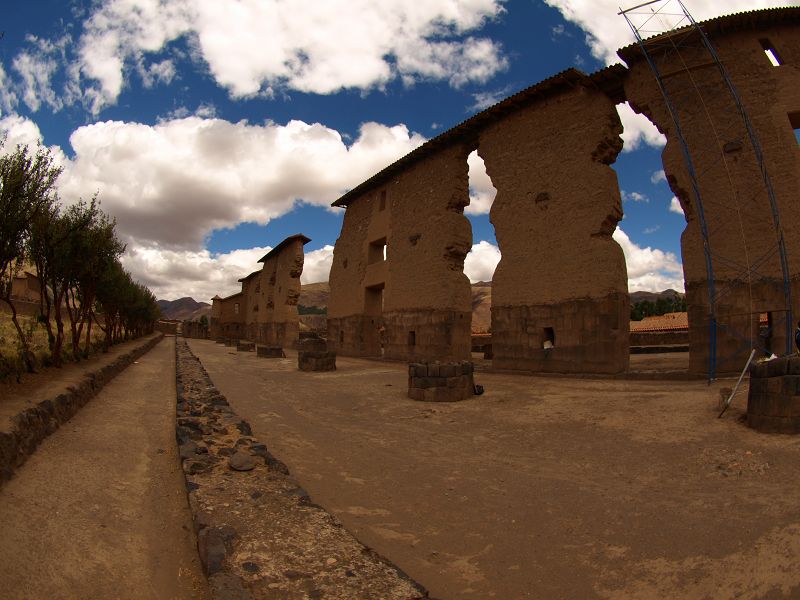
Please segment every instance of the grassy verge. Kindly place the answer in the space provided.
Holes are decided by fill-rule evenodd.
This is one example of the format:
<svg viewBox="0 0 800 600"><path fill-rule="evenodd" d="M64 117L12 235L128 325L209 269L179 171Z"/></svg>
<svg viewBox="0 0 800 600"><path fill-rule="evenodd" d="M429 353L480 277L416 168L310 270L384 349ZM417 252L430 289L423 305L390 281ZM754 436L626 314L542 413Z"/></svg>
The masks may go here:
<svg viewBox="0 0 800 600"><path fill-rule="evenodd" d="M18 379L25 370L22 354L22 348L17 331L11 319L11 314L6 312L0 312L0 381L12 379ZM49 349L46 326L38 321L35 317L18 315L18 320L28 341L29 347L35 358L37 368L50 366L52 362L52 357ZM99 328L95 326L92 331L92 346L90 354L97 352L102 345L103 335ZM73 360L69 331L67 331L62 352L62 360L67 363Z"/></svg>

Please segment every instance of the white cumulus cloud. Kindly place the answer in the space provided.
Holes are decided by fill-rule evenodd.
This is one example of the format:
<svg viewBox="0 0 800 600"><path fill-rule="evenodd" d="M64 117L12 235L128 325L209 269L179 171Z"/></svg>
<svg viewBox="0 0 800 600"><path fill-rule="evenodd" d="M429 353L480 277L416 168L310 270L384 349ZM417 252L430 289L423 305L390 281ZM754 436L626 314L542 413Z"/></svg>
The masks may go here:
<svg viewBox="0 0 800 600"><path fill-rule="evenodd" d="M613 238L621 247L625 256L628 275L628 291L662 291L668 289L683 291L684 285L682 264L675 254L651 247L642 247L633 242L623 230L618 227L613 234Z"/></svg>
<svg viewBox="0 0 800 600"><path fill-rule="evenodd" d="M677 197L673 196L670 202L669 211L684 216L684 212L680 203Z"/></svg>
<svg viewBox="0 0 800 600"><path fill-rule="evenodd" d="M218 0L210 3L190 0L109 0L99 5L86 22L78 47L83 78L92 81L85 93L94 113L115 102L125 85L130 65L143 65L147 56L165 51L171 42L183 37L189 38L197 59L204 62L217 83L237 98L271 93L280 88L325 94L348 88L365 89L379 88L397 76L409 84L421 79L444 80L457 87L470 82L484 82L508 65L497 42L469 34L503 11L501 0L429 0L423 3L407 0L333 0L303 3L301 11L293 0ZM138 69L146 85L154 74L167 82L173 75L165 68L153 73L152 67Z"/></svg>
<svg viewBox="0 0 800 600"><path fill-rule="evenodd" d="M586 33L586 41L594 57L609 64L619 61L615 50L635 42L634 34L623 16L619 15L620 8L626 9L642 3L638 0L629 0L625 3L618 0L545 0L545 3L559 10L564 17L578 26ZM693 0L686 4L695 20L699 21L737 12L791 5L787 0ZM669 14L680 13L680 8L675 0L668 0L643 9L665 7L660 18L650 19L642 35L648 37L664 31L657 29L665 25L671 27L677 24L685 24ZM631 17L637 27L642 25L643 18L632 14Z"/></svg>
<svg viewBox="0 0 800 600"><path fill-rule="evenodd" d="M113 121L101 122L79 128L69 138L75 154L59 183L63 198L71 200L99 191L104 210L117 217L120 232L140 244L158 244L162 247L199 250L209 232L248 221L262 224L291 210L297 200L326 207L343 193L425 141L402 125L390 127L374 123L362 124L357 140L347 146L338 132L323 125L292 121L285 125L236 123L192 116L151 125Z"/></svg>
<svg viewBox="0 0 800 600"><path fill-rule="evenodd" d="M643 144L657 148L663 147L666 143L666 136L660 133L656 127L643 115L634 112L629 103L625 102L616 106L623 126L623 132L620 137L623 139L623 152L629 152L637 149Z"/></svg>
<svg viewBox="0 0 800 600"><path fill-rule="evenodd" d="M468 155L469 183L470 204L465 209L465 213L475 215L488 214L490 210L497 192L496 188L492 185L492 181L486 171L485 164L482 158L478 155L477 151L473 151Z"/></svg>
<svg viewBox="0 0 800 600"><path fill-rule="evenodd" d="M328 281L333 259L333 253L334 247L330 245L326 245L322 248L311 251L304 255L304 263L303 272L301 276L301 283L306 284Z"/></svg>
<svg viewBox="0 0 800 600"><path fill-rule="evenodd" d="M354 141L347 145L338 132L323 125L292 121L283 126L269 122L259 125L193 116L149 125L114 121L100 122L77 129L70 138L74 156L68 159L58 146L51 149L65 169L59 180L59 191L66 204L98 193L103 210L117 219L117 233L128 246L125 264L136 278L149 284L161 298L193 289L195 283L212 295L221 283L238 278L228 275L231 268L254 271L263 248L214 256L204 249L206 237L215 229L233 227L242 222L265 223L292 210L298 200L327 208L337 197L426 141L402 125L390 126L365 122ZM7 133L6 152L20 144L34 145L43 139L35 122L12 113L0 119L0 133ZM309 253L305 282L327 274L332 249L328 247Z"/></svg>
<svg viewBox="0 0 800 600"><path fill-rule="evenodd" d="M496 267L500 259L501 255L497 246L487 241L481 241L477 244L474 244L465 259L464 266L464 272L472 283L480 281L491 281Z"/></svg>

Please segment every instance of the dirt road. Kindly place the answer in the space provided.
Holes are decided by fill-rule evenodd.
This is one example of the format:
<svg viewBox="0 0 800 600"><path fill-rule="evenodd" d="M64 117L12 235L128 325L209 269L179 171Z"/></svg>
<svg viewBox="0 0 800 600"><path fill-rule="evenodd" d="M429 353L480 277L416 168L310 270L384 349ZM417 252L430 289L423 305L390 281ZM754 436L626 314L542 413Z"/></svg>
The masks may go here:
<svg viewBox="0 0 800 600"><path fill-rule="evenodd" d="M736 420L743 410L742 396L723 419L716 419L719 388L732 382L642 381L534 377L479 373L476 381L486 387L485 395L463 403L431 405L407 400L406 365L339 358L335 373L299 373L295 359L263 359L206 341L190 340L190 346L228 401L320 504L335 514L359 539L393 561L440 599L594 598L619 599L800 597L800 508L797 475L800 464L800 438L757 434Z"/></svg>
<svg viewBox="0 0 800 600"><path fill-rule="evenodd" d="M88 405L44 442L15 476L0 491L0 597L14 599L104 598L157 599L207 598L206 584L199 566L174 439L175 387L174 338L168 337L107 385Z"/></svg>

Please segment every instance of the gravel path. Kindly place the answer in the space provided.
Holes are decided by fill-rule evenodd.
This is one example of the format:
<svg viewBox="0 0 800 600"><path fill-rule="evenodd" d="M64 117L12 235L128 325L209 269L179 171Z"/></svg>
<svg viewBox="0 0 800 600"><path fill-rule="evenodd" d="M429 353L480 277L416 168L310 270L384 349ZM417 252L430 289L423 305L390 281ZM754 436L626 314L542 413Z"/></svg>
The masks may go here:
<svg viewBox="0 0 800 600"><path fill-rule="evenodd" d="M45 441L0 493L0 588L3 598L26 599L90 598L171 599L207 598L206 583L199 566L174 437L175 385L174 339L168 337L107 385L86 407Z"/></svg>

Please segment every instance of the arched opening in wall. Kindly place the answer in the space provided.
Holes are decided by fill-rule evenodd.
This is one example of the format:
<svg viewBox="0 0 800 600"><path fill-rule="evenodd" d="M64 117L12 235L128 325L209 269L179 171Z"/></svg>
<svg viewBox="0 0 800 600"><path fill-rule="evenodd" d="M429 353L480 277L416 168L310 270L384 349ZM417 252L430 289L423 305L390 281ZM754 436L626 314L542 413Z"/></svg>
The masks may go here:
<svg viewBox="0 0 800 600"><path fill-rule="evenodd" d="M464 272L471 284L471 347L473 359L491 358L491 322L492 280L495 269L500 259L500 252L496 241L494 229L489 219L489 213L497 192L488 173L484 162L476 149L467 156L469 179L469 204L464 211L471 224L473 237L471 249L464 260Z"/></svg>
<svg viewBox="0 0 800 600"><path fill-rule="evenodd" d="M619 110L625 131L622 136L625 145L612 166L617 173L622 203L623 217L612 237L622 248L626 263L630 304L630 370L688 370L688 324L681 250L681 236L687 223L679 201L670 189L661 156L665 140L644 116L635 114L627 105L619 105Z"/></svg>

